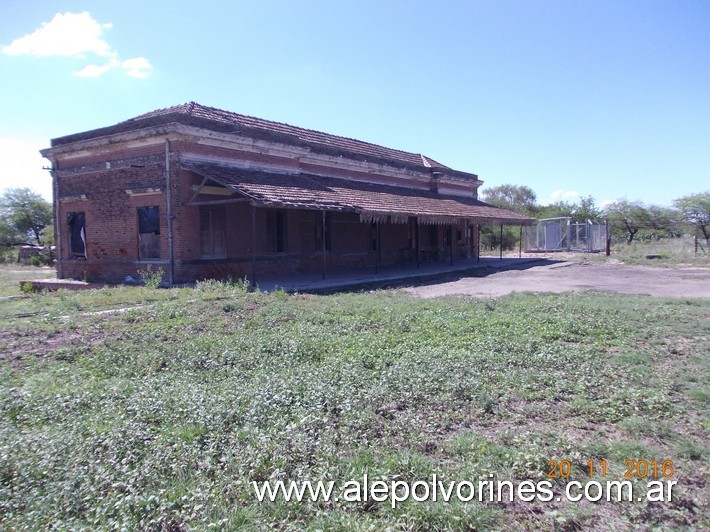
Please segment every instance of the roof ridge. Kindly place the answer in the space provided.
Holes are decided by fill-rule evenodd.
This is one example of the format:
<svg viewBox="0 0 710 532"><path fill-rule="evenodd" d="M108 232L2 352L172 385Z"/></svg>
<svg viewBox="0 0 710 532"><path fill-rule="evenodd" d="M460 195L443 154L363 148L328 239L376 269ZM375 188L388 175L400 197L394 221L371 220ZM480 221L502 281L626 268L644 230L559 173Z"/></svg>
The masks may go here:
<svg viewBox="0 0 710 532"><path fill-rule="evenodd" d="M126 122L134 122L154 117L158 115L165 115L173 113L183 114L195 118L203 118L209 120L216 120L238 124L242 126L274 131L294 135L304 141L331 147L338 147L337 143L332 141L342 141L370 148L376 151L380 150L388 153L389 157L381 155L390 158L397 156L412 163L418 160L426 168L436 167L449 168L439 163L433 164L434 160L417 153L390 147L342 135L334 134L281 122L238 113L214 107L204 105L194 101L175 106L158 109L127 120Z"/></svg>
<svg viewBox="0 0 710 532"><path fill-rule="evenodd" d="M192 104L203 109L206 109L223 113L237 117L244 117L272 124L284 126L307 132L315 133L348 140L381 148L411 155L417 155L416 153L386 146L343 135L335 134L300 126L296 126L288 123L238 113L222 109L204 105L194 102L189 102Z"/></svg>

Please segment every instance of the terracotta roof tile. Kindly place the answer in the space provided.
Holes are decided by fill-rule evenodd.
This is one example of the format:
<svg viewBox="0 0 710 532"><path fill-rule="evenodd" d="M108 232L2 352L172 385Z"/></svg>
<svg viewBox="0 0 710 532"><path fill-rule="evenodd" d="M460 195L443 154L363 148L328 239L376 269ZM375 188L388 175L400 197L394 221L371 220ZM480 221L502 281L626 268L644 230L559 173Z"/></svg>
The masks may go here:
<svg viewBox="0 0 710 532"><path fill-rule="evenodd" d="M382 215L396 217L400 222L410 216L420 217L424 221L434 222L455 219L469 219L479 223L496 223L501 222L518 225L529 225L533 220L522 215L495 207L473 198L442 195L432 191L376 184L303 174L282 174L243 170L215 165L185 163L183 167L227 187L231 188L265 206L301 209L358 212L362 217Z"/></svg>
<svg viewBox="0 0 710 532"><path fill-rule="evenodd" d="M194 102L184 104L157 110L135 117L119 124L119 126L174 115L196 118L239 128L249 128L269 133L288 136L299 142L333 152L342 151L379 159L384 159L421 167L450 169L444 165L424 155L394 149L346 137L339 136L227 111L198 104Z"/></svg>

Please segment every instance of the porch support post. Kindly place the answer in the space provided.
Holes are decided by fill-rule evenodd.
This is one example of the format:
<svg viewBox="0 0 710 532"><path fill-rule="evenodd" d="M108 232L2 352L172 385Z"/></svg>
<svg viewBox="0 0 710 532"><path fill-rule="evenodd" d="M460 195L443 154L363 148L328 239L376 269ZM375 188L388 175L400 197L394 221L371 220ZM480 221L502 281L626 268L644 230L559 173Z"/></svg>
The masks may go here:
<svg viewBox="0 0 710 532"><path fill-rule="evenodd" d="M501 261L503 258L503 246L502 248L503 242L503 223L501 223L500 232L500 255L499 257Z"/></svg>
<svg viewBox="0 0 710 532"><path fill-rule="evenodd" d="M453 223L449 225L449 260L450 266L453 266L454 258L454 230Z"/></svg>
<svg viewBox="0 0 710 532"><path fill-rule="evenodd" d="M470 252L469 257L474 259L476 252L476 225L471 221L467 222L469 234L469 242Z"/></svg>
<svg viewBox="0 0 710 532"><path fill-rule="evenodd" d="M321 211L322 223L322 279L326 279L326 210Z"/></svg>
<svg viewBox="0 0 710 532"><path fill-rule="evenodd" d="M480 237L480 231L481 225L477 223L476 228L476 263L480 262L480 250L481 246Z"/></svg>
<svg viewBox="0 0 710 532"><path fill-rule="evenodd" d="M522 247L523 231L523 227L521 224L520 228L519 237L519 258L523 257L522 256Z"/></svg>
<svg viewBox="0 0 710 532"><path fill-rule="evenodd" d="M415 246L416 264L416 268L419 269L420 267L420 234L419 219L417 216L416 220L415 231Z"/></svg>
<svg viewBox="0 0 710 532"><path fill-rule="evenodd" d="M380 224L379 220L377 221L376 222L376 273L379 273L380 259L381 242L380 241Z"/></svg>
<svg viewBox="0 0 710 532"><path fill-rule="evenodd" d="M252 202L251 207L251 213L252 249L252 276L251 282L252 286L256 287L256 246L257 242L256 219L256 207Z"/></svg>

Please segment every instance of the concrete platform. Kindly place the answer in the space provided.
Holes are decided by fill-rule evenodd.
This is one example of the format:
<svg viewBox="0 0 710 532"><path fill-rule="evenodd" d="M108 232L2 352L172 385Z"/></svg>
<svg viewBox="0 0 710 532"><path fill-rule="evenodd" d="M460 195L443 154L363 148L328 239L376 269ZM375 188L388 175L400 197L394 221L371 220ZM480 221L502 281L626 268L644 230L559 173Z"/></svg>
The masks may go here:
<svg viewBox="0 0 710 532"><path fill-rule="evenodd" d="M421 264L418 270L415 265L400 265L362 268L357 270L342 270L326 271L326 278L319 272L293 273L274 276L257 276L256 285L260 290L269 292L281 289L290 292L320 293L381 288L387 286L410 286L430 280L440 279L450 281L469 276L481 276L502 270L527 268L539 263L552 263L548 259L540 257L502 258L483 257L478 261L471 259L455 260L452 266L448 263L433 263ZM103 288L110 285L103 283L96 283L67 279L19 280L20 289L29 283L34 291L76 290Z"/></svg>
<svg viewBox="0 0 710 532"><path fill-rule="evenodd" d="M256 285L261 291L272 291L280 289L290 292L323 293L383 287L390 285L401 285L414 284L441 277L449 278L458 274L467 274L473 276L485 275L487 270L493 272L505 269L515 269L532 266L536 263L551 262L545 258L539 257L515 258L496 258L482 257L479 262L474 259L456 260L452 266L448 263L422 264L418 270L415 265L382 266L377 270L373 267L356 270L326 271L325 280L321 272L295 273L277 276L257 276Z"/></svg>

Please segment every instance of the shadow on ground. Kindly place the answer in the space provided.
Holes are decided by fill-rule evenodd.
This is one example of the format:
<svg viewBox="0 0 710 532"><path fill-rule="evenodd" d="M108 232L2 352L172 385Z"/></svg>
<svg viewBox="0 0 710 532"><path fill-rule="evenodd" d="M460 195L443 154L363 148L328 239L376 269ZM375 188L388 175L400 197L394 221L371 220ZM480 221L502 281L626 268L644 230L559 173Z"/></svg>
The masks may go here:
<svg viewBox="0 0 710 532"><path fill-rule="evenodd" d="M483 278L504 271L520 271L527 270L531 268L566 264L564 261L542 258L513 263L507 262L499 266L491 265L477 266L462 270L435 273L413 277L408 276L394 279L374 279L370 281L358 281L351 284L344 283L338 286L332 286L316 287L297 290L299 293L324 295L338 293L360 293L374 290L395 289L416 288L457 281L470 278Z"/></svg>

